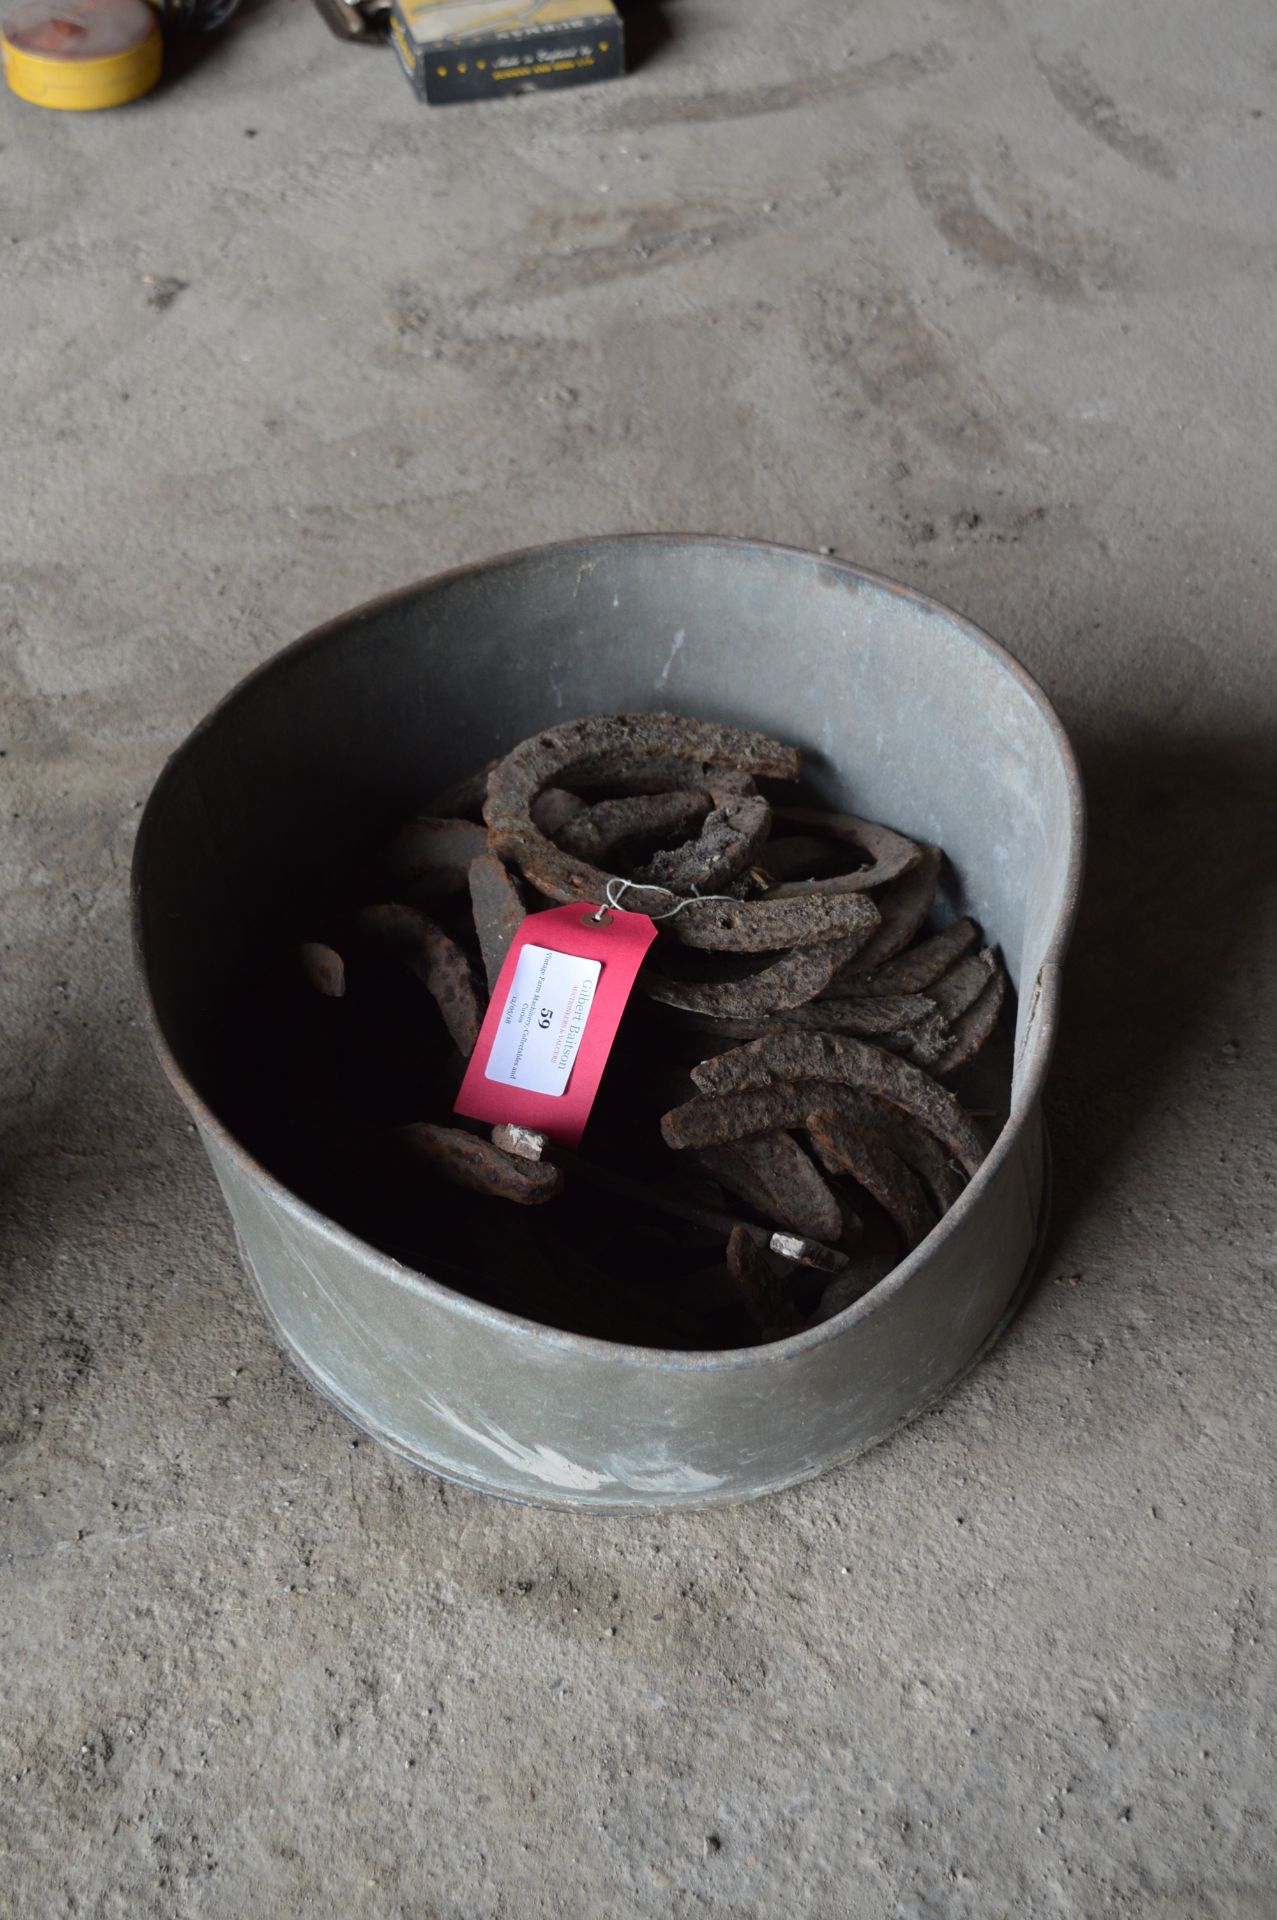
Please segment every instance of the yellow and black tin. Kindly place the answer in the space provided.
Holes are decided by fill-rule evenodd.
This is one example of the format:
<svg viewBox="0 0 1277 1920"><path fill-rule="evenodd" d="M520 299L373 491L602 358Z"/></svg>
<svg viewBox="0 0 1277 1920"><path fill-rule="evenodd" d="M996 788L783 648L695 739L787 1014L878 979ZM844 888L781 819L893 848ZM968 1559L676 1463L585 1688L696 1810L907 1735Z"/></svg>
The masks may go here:
<svg viewBox="0 0 1277 1920"><path fill-rule="evenodd" d="M624 71L622 21L610 0L519 0L392 0L390 38L416 94L433 105L579 84L618 76Z"/></svg>

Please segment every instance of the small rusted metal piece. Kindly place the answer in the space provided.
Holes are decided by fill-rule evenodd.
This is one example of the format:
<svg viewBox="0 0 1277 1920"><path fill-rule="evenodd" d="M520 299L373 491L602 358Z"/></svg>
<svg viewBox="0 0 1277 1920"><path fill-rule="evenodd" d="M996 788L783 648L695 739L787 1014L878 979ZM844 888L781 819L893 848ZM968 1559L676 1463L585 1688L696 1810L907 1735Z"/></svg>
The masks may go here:
<svg viewBox="0 0 1277 1920"><path fill-rule="evenodd" d="M894 1035L937 1019L936 1009L929 999L919 994L866 999L836 998L821 1000L778 1013L777 1018L782 1024L834 1032L848 1032L864 1038Z"/></svg>
<svg viewBox="0 0 1277 1920"><path fill-rule="evenodd" d="M925 996L896 996L890 1000L830 999L781 1013L775 1017L784 1025L808 1031L849 1034L872 1041L924 1068L933 1068L953 1044L953 1030Z"/></svg>
<svg viewBox="0 0 1277 1920"><path fill-rule="evenodd" d="M964 1173L947 1149L929 1129L897 1107L872 1094L839 1089L837 1109L852 1124L890 1150L918 1175L933 1201L938 1215L942 1215L958 1199L966 1183Z"/></svg>
<svg viewBox="0 0 1277 1920"><path fill-rule="evenodd" d="M719 1184L772 1224L831 1245L856 1236L860 1222L845 1218L841 1203L804 1149L789 1131L777 1131L752 1140L743 1140L701 1153L700 1162Z"/></svg>
<svg viewBox="0 0 1277 1920"><path fill-rule="evenodd" d="M774 1028L763 1037L695 1068L691 1077L704 1096L665 1116L661 1124L666 1143L677 1148L719 1144L741 1136L746 1129L722 1134L713 1116L714 1100L725 1092L765 1093L770 1080L826 1082L874 1093L917 1119L947 1145L970 1175L982 1164L986 1150L975 1127L955 1098L927 1073L895 1055L855 1037ZM794 1118L779 1117L747 1131L760 1132L795 1124ZM756 1110L766 1113L766 1101Z"/></svg>
<svg viewBox="0 0 1277 1920"><path fill-rule="evenodd" d="M942 857L939 848L924 846L922 859L911 871L884 886L875 898L882 922L877 934L847 966L845 973L849 980L877 969L907 947L924 923L933 905L938 884Z"/></svg>
<svg viewBox="0 0 1277 1920"><path fill-rule="evenodd" d="M777 1339L797 1330L800 1320L792 1298L755 1235L746 1226L735 1226L728 1238L726 1256L727 1269L751 1321L765 1339Z"/></svg>
<svg viewBox="0 0 1277 1920"><path fill-rule="evenodd" d="M493 1143L500 1151L517 1157L536 1161L543 1158L549 1143L547 1136L533 1129L514 1124L503 1124L493 1126L491 1138Z"/></svg>
<svg viewBox="0 0 1277 1920"><path fill-rule="evenodd" d="M877 910L869 899L861 898L862 926L837 940L797 948L741 979L683 981L646 967L640 983L652 998L682 1011L738 1020L758 1019L780 1009L797 1007L809 1003L873 934L878 924Z"/></svg>
<svg viewBox="0 0 1277 1920"><path fill-rule="evenodd" d="M994 949L987 948L977 954L968 955L928 988L928 996L948 1021L955 1022L970 1010L1000 970L998 955Z"/></svg>
<svg viewBox="0 0 1277 1920"><path fill-rule="evenodd" d="M673 849L659 851L632 876L643 883L665 887L675 894L711 893L728 888L753 865L770 832L771 809L765 798L757 796L733 799L709 813L697 838Z"/></svg>
<svg viewBox="0 0 1277 1920"><path fill-rule="evenodd" d="M538 735L513 750L490 775L485 813L492 834L493 850L507 855L541 891L557 901L602 900L613 876L555 846L530 818L530 804L547 786L571 786L613 772L620 765L667 759L698 761L751 775L796 779L800 768L797 751L758 734L667 715L621 715L572 722ZM671 936L688 944L752 951L775 949L838 935L846 924L829 911L836 901L824 901L825 914L787 917L784 909L811 903L697 903L665 922Z"/></svg>
<svg viewBox="0 0 1277 1920"><path fill-rule="evenodd" d="M431 994L458 1049L468 1058L476 1043L481 1022L481 1008L471 968L465 954L434 921L410 907L392 902L363 908L357 918L358 929L406 965Z"/></svg>
<svg viewBox="0 0 1277 1920"><path fill-rule="evenodd" d="M677 791L605 800L585 807L561 824L553 836L564 851L596 864L612 862L625 849L653 850L697 831L711 811L710 795L691 791Z"/></svg>
<svg viewBox="0 0 1277 1920"><path fill-rule="evenodd" d="M1006 989L1006 977L1000 966L994 976L968 1011L954 1022L955 1043L937 1065L936 1072L943 1075L954 1073L974 1059L994 1031L1002 1006Z"/></svg>
<svg viewBox="0 0 1277 1920"><path fill-rule="evenodd" d="M418 1122L399 1130L400 1137L413 1155L451 1182L495 1198L526 1206L541 1205L555 1198L565 1183L562 1169L546 1161L533 1161L506 1153L491 1142L461 1129Z"/></svg>
<svg viewBox="0 0 1277 1920"><path fill-rule="evenodd" d="M527 911L516 881L496 855L486 853L471 862L468 873L471 902L489 993L494 991L507 954Z"/></svg>
<svg viewBox="0 0 1277 1920"><path fill-rule="evenodd" d="M886 1143L920 1175L943 1213L960 1194L965 1183L960 1166L942 1142L914 1117L857 1089L826 1081L777 1079L763 1086L709 1096L689 1103L661 1121L664 1138L677 1149L731 1144L781 1127L802 1128L810 1112L834 1109L859 1122L868 1115Z"/></svg>
<svg viewBox="0 0 1277 1920"><path fill-rule="evenodd" d="M435 794L424 809L430 817L482 821L489 775L499 762L492 760L449 787Z"/></svg>
<svg viewBox="0 0 1277 1920"><path fill-rule="evenodd" d="M566 825L586 810L587 802L577 795L557 787L549 787L535 797L530 806L530 817L541 832L555 840Z"/></svg>
<svg viewBox="0 0 1277 1920"><path fill-rule="evenodd" d="M965 955L978 939L978 929L970 919L962 918L941 932L915 944L871 972L851 971L832 982L826 993L827 998L854 996L875 998L922 993L937 981Z"/></svg>
<svg viewBox="0 0 1277 1920"><path fill-rule="evenodd" d="M661 925L682 943L702 949L727 952L772 952L824 942L863 931L863 896L852 894L813 895L781 899L767 898L742 902L694 902ZM649 905L642 895L633 897L642 909Z"/></svg>
<svg viewBox="0 0 1277 1920"><path fill-rule="evenodd" d="M921 1068L934 1073L951 1044L953 1031L941 1015L937 1015L899 1034L892 1040L883 1039L881 1044Z"/></svg>
<svg viewBox="0 0 1277 1920"><path fill-rule="evenodd" d="M661 793L676 790L694 790L709 793L714 806L725 805L729 800L752 796L757 791L752 774L697 759L669 757L636 761L622 757L597 761L588 772L574 771L572 786L589 799L614 794L618 789L632 795Z"/></svg>
<svg viewBox="0 0 1277 1920"><path fill-rule="evenodd" d="M327 998L342 998L346 991L346 974L343 959L332 947L320 942L302 942L298 950L303 970L311 986Z"/></svg>
<svg viewBox="0 0 1277 1920"><path fill-rule="evenodd" d="M503 816L511 800L523 807L527 798L554 782L572 787L589 778L621 782L624 768L640 768L661 762L692 763L760 777L796 780L800 771L798 751L757 732L670 714L634 713L578 719L530 737L499 762L488 782L488 806ZM666 786L681 784L675 779L667 779Z"/></svg>
<svg viewBox="0 0 1277 1920"><path fill-rule="evenodd" d="M815 891L860 892L885 885L917 867L924 858L924 847L886 827L851 815L829 813L807 808L777 807L776 818L788 824L816 828L828 836L862 852L867 858L866 864L846 873L787 881L773 890L773 896L790 897Z"/></svg>
<svg viewBox="0 0 1277 1920"><path fill-rule="evenodd" d="M703 785L710 794L715 807L727 806L732 801L754 797L757 791L753 774L744 770L718 766L710 766L705 769ZM694 784L689 769L688 782ZM789 776L774 775L775 779Z"/></svg>
<svg viewBox="0 0 1277 1920"><path fill-rule="evenodd" d="M701 1095L666 1113L661 1120L661 1133L667 1145L676 1151L697 1150L702 1152L723 1147L787 1127L804 1124L807 1112L819 1106L823 1092L832 1100L836 1090L831 1084L813 1080L798 1083L768 1078L761 1082Z"/></svg>
<svg viewBox="0 0 1277 1920"><path fill-rule="evenodd" d="M419 891L443 893L464 890L469 864L488 850L487 828L464 819L418 816L406 823L388 847L383 864L383 873L391 883L415 882Z"/></svg>
<svg viewBox="0 0 1277 1920"><path fill-rule="evenodd" d="M844 1249L828 1247L809 1238L780 1231L770 1234L767 1244L771 1251L781 1258L798 1263L817 1271L832 1273L840 1272L846 1267L850 1256Z"/></svg>
<svg viewBox="0 0 1277 1920"><path fill-rule="evenodd" d="M903 1159L867 1129L842 1112L828 1108L808 1116L806 1126L817 1161L830 1175L847 1174L857 1181L885 1211L897 1229L906 1253L911 1252L935 1225L936 1214L920 1181Z"/></svg>

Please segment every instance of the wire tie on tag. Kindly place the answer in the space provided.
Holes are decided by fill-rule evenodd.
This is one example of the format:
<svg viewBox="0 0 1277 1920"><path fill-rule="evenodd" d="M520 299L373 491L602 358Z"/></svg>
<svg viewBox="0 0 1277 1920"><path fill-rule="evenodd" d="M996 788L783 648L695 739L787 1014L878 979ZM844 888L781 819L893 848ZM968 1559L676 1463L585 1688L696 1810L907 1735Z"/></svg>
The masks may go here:
<svg viewBox="0 0 1277 1920"><path fill-rule="evenodd" d="M735 906L740 904L735 896L701 895L693 886L690 897L680 897L670 889L650 883L639 883L614 876L608 880L605 891L605 904L593 915L586 918L596 924L603 922L609 908L615 912L624 910L620 897L614 896L614 888L619 896L631 890L660 892L677 903L665 912L648 914L653 922L671 919L692 905L720 902Z"/></svg>

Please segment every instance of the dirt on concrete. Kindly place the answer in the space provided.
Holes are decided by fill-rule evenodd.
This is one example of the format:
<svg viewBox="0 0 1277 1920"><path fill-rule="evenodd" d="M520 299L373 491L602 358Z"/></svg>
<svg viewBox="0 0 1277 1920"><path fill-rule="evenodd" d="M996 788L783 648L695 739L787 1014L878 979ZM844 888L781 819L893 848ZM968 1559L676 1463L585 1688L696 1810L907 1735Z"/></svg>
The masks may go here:
<svg viewBox="0 0 1277 1920"><path fill-rule="evenodd" d="M106 116L3 112L0 691L3 1294L0 1298L0 1909L26 1920L329 1915L415 1920L807 1914L849 1920L1267 1920L1276 1912L1273 1238L1277 735L1273 243L1277 33L1269 7L946 4L669 0L650 59L622 84L444 112L416 106L389 54L342 49L309 7L266 0L148 103ZM947 599L1007 642L1049 689L1078 741L1092 801L1092 860L1050 1100L1057 1204L1040 1287L995 1352L942 1406L862 1461L778 1499L705 1516L575 1520L457 1493L364 1442L282 1359L248 1294L213 1178L142 1032L126 942L125 881L139 807L166 754L233 681L297 633L385 589L493 551L577 533L651 528L741 532L839 552Z"/></svg>

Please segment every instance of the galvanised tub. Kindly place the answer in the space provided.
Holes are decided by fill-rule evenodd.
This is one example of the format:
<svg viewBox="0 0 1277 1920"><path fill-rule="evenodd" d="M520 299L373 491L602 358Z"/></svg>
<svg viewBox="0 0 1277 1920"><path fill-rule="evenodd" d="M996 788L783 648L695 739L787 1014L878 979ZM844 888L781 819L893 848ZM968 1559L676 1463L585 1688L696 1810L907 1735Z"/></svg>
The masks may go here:
<svg viewBox="0 0 1277 1920"><path fill-rule="evenodd" d="M731 1502L785 1487L872 1445L947 1390L1005 1325L1027 1285L1046 1212L1047 1164L1040 1104L1057 1019L1061 965L1078 903L1084 837L1082 792L1067 738L1040 690L1010 656L972 625L921 595L836 560L756 543L675 535L581 540L515 554L440 576L351 613L284 650L236 689L172 756L146 806L133 863L136 942L156 1046L174 1087L196 1122L233 1217L245 1264L276 1335L311 1381L355 1423L399 1454L460 1483L519 1500L608 1510ZM548 724L580 715L639 708L675 710L759 728L801 745L822 798L943 846L960 881L948 904L975 917L1001 949L1018 996L1010 1118L977 1176L931 1235L869 1295L816 1329L752 1350L689 1353L633 1347L565 1333L487 1306L378 1252L295 1195L231 1135L209 1095L213 1013L251 938L277 909L282 873L302 897L310 872L351 855L374 821L410 814L427 794Z"/></svg>

